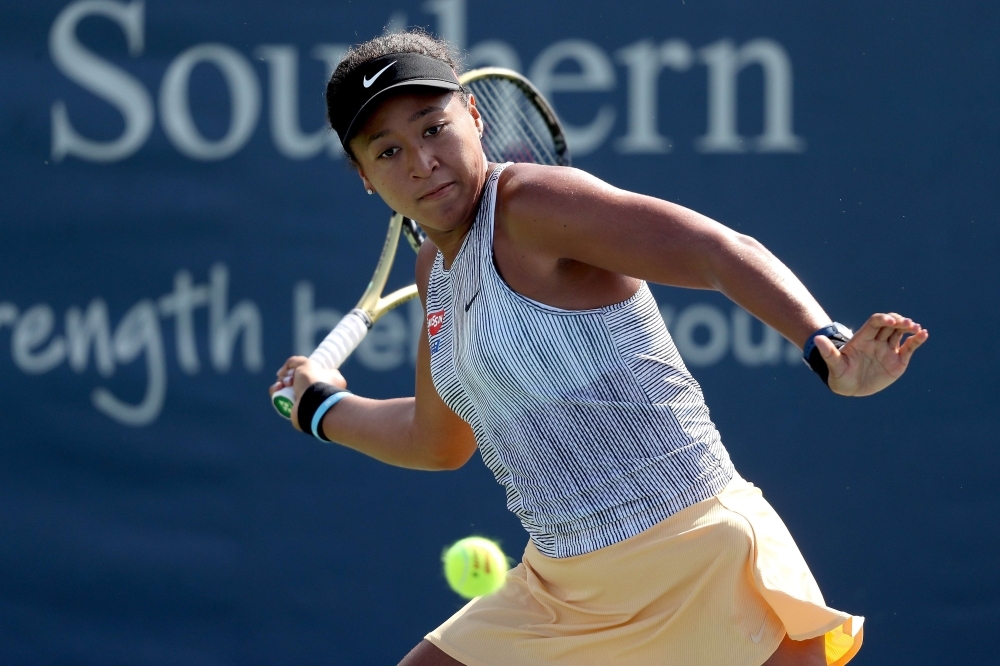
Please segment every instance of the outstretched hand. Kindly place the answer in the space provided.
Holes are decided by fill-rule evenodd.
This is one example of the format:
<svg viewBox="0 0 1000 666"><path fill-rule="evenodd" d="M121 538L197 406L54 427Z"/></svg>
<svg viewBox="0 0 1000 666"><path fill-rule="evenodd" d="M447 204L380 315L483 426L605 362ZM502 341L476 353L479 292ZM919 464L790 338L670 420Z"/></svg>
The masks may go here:
<svg viewBox="0 0 1000 666"><path fill-rule="evenodd" d="M829 370L828 386L839 395L862 397L873 394L889 386L905 372L913 352L928 339L928 331L912 320L895 313L878 313L871 316L846 345L839 350L826 336L817 336L814 341Z"/></svg>

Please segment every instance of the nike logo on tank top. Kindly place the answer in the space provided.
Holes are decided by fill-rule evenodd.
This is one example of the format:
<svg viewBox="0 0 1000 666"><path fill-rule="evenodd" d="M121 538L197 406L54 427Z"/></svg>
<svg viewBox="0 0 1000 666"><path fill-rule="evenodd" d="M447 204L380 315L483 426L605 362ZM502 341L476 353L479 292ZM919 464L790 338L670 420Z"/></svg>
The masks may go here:
<svg viewBox="0 0 1000 666"><path fill-rule="evenodd" d="M489 176L476 218L451 267L446 271L439 251L432 269L427 292L428 329L433 383L444 402L473 428L483 460L506 490L508 508L518 517L541 553L553 557L568 557L590 552L634 536L676 512L719 493L733 476L734 468L712 422L700 388L683 363L645 282L631 298L607 307L573 312L538 303L512 290L497 272L492 255L497 182L507 164L496 167Z"/></svg>

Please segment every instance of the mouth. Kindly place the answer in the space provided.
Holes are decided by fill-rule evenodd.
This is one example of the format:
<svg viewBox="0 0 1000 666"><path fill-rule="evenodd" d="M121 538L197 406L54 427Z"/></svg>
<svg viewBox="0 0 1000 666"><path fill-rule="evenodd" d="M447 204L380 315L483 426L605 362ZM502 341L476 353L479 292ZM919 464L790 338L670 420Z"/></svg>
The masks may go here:
<svg viewBox="0 0 1000 666"><path fill-rule="evenodd" d="M433 200L441 198L447 195L454 188L455 184L454 182L448 182L437 186L424 194L418 197L418 200Z"/></svg>

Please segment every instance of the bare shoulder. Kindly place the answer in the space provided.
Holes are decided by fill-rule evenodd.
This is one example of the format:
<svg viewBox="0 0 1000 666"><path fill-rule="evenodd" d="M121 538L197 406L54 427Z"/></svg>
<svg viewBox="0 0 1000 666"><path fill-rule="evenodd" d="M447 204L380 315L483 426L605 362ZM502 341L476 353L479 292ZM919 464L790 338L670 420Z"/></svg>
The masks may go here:
<svg viewBox="0 0 1000 666"><path fill-rule="evenodd" d="M425 297L430 274L439 248L429 239L425 239L421 246L416 258L415 275L416 282L422 301Z"/></svg>
<svg viewBox="0 0 1000 666"><path fill-rule="evenodd" d="M625 192L584 171L571 167L551 166L526 163L510 165L501 175L498 183L497 218L515 236L520 229L526 232L539 232L549 225L564 226L567 219L579 219L581 214L620 201Z"/></svg>
<svg viewBox="0 0 1000 666"><path fill-rule="evenodd" d="M536 196L541 194L556 195L589 195L602 193L607 194L620 191L593 175L573 167L543 165L529 163L516 163L503 170L498 183L498 192L509 199L524 196Z"/></svg>

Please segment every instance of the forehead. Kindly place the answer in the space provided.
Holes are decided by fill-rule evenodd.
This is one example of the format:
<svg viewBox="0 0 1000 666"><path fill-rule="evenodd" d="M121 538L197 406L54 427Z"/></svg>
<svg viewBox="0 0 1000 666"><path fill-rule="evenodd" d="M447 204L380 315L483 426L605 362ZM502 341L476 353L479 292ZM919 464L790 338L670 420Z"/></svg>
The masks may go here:
<svg viewBox="0 0 1000 666"><path fill-rule="evenodd" d="M418 88L414 89L388 93L362 120L355 136L350 140L352 144L359 140L365 142L372 136L400 123L407 124L419 120L425 110L444 110L459 97L455 92L436 90L432 88Z"/></svg>

